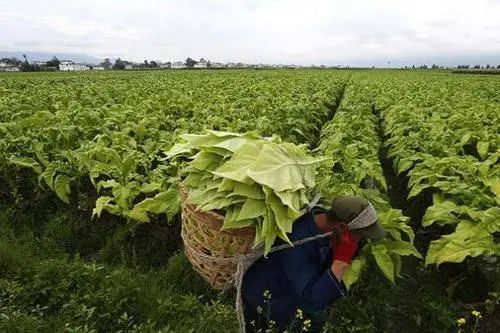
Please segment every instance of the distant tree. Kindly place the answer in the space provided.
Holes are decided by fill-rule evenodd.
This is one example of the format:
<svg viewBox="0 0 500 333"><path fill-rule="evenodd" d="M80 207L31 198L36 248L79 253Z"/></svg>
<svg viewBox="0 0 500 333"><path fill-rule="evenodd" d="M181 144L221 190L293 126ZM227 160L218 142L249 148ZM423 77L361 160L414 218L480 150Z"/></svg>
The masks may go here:
<svg viewBox="0 0 500 333"><path fill-rule="evenodd" d="M144 60L143 67L145 68L149 68L150 66L149 62L147 61L149 60Z"/></svg>
<svg viewBox="0 0 500 333"><path fill-rule="evenodd" d="M486 66L486 69L489 69L490 67L490 65L488 63Z"/></svg>
<svg viewBox="0 0 500 333"><path fill-rule="evenodd" d="M413 63L412 68L413 69L415 69L415 65Z"/></svg>
<svg viewBox="0 0 500 333"><path fill-rule="evenodd" d="M109 58L105 58L103 62L100 65L106 69L111 69L113 65L110 60Z"/></svg>
<svg viewBox="0 0 500 333"><path fill-rule="evenodd" d="M47 61L47 67L53 67L58 68L60 64L60 62L56 56L54 56L51 60Z"/></svg>
<svg viewBox="0 0 500 333"><path fill-rule="evenodd" d="M499 66L498 64L496 68L499 69L500 69L500 63Z"/></svg>
<svg viewBox="0 0 500 333"><path fill-rule="evenodd" d="M432 65L432 69L438 69L438 65L434 64Z"/></svg>
<svg viewBox="0 0 500 333"><path fill-rule="evenodd" d="M152 61L149 63L149 67L152 68L157 68L159 67L157 62L156 61Z"/></svg>
<svg viewBox="0 0 500 333"><path fill-rule="evenodd" d="M34 69L34 67L29 64L27 56L24 53L23 56L24 60L20 65L20 70L23 71L33 71Z"/></svg>
<svg viewBox="0 0 500 333"><path fill-rule="evenodd" d="M118 57L115 61L115 63L112 68L116 70L121 70L125 69L125 62L123 61L119 58Z"/></svg>
<svg viewBox="0 0 500 333"><path fill-rule="evenodd" d="M19 66L22 62L18 59L15 57L11 57L13 58L1 58L0 61L11 65Z"/></svg>
<svg viewBox="0 0 500 333"><path fill-rule="evenodd" d="M194 66L194 65L198 62L193 59L189 57L188 57L185 62L186 67L189 68L193 68Z"/></svg>
<svg viewBox="0 0 500 333"><path fill-rule="evenodd" d="M476 65L472 68L476 69L480 69L482 67L480 65Z"/></svg>

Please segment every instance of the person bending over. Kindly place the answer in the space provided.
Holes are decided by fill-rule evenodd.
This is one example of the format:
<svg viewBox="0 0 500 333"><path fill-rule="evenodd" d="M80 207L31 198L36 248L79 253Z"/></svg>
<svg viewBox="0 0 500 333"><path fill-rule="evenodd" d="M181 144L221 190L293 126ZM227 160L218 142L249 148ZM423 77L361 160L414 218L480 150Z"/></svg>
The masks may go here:
<svg viewBox="0 0 500 333"><path fill-rule="evenodd" d="M385 237L385 231L378 222L375 209L366 199L355 196L339 196L334 199L329 210L316 207L299 218L294 224L289 238L292 242L320 234L334 231L333 236L315 240L283 250L274 252L265 257L260 258L247 272L244 277L242 289L247 332L263 332L272 326L280 331L297 332L307 326L307 332L319 332L323 326L326 316L326 310L335 300L346 295L346 288L342 280L353 259L368 238L376 240ZM282 244L283 240L278 240L275 245Z"/></svg>

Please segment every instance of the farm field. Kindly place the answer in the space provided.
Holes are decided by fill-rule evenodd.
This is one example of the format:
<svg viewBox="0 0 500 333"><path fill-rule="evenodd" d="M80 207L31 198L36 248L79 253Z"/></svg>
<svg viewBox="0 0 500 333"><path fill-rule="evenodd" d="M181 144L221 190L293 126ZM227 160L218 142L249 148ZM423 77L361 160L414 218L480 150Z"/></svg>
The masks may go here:
<svg viewBox="0 0 500 333"><path fill-rule="evenodd" d="M180 167L164 158L183 133L200 133L206 129L235 132L255 131L262 136L278 136L285 141L304 145L315 156L323 158L316 179L319 192L327 199L339 194L359 194L373 202L391 238L366 245L346 278L351 295L332 306L325 332L458 332L457 319L467 318L462 331L470 332L477 318L480 332L494 332L500 325L500 241L500 77L451 73L444 71L350 70L232 70L224 71L164 71L80 73L25 73L0 75L0 332L237 332L233 293L217 294L191 268L182 251L177 180ZM470 315L473 309L482 312L481 318Z"/></svg>

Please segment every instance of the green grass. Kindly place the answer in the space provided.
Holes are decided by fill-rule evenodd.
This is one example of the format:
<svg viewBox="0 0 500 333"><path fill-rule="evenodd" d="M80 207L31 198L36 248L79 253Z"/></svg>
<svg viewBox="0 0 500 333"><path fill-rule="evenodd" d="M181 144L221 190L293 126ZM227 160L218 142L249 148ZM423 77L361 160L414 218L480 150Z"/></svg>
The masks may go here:
<svg viewBox="0 0 500 333"><path fill-rule="evenodd" d="M210 332L234 332L236 325L232 304L226 296L221 298L192 270L183 253L175 252L157 269L145 269L147 252L137 252L135 263L127 248L122 248L119 261L100 255L118 247L123 242L117 236L106 243L100 239L84 239L95 234L93 229L89 235L70 223L75 216L49 213L45 213L46 222L41 222L37 232L30 231L29 225L42 216L40 212L17 215L17 221L11 221L12 212L3 207L0 216L0 332ZM86 251L91 260L74 253L75 247ZM104 245L102 249L90 245L92 241ZM95 255L90 255L92 249ZM121 261L128 261L127 265Z"/></svg>
<svg viewBox="0 0 500 333"><path fill-rule="evenodd" d="M113 232L114 237L110 238L100 230L99 221L88 222L78 219L78 215L70 211L65 213L35 210L18 212L2 207L0 218L0 332L235 332L237 328L232 296L220 297L194 272L182 252L171 252L160 266L165 254L146 251L145 239L124 229L120 232ZM331 309L327 326L328 332L391 332L403 327L405 332L444 332L453 327L458 314L457 308L445 297L440 278L434 270L424 270L416 260L404 266L415 267L394 285L386 281L376 269L368 270L360 283L351 290L351 296L335 303ZM153 241L147 244L158 250L159 246ZM133 250L127 240L138 246Z"/></svg>
<svg viewBox="0 0 500 333"><path fill-rule="evenodd" d="M36 246L20 244L7 239L0 239L0 246L0 332L117 332L121 331L134 332L152 331L173 332L186 332L187 327L194 332L234 332L235 323L232 306L209 291L204 283L191 270L183 254L175 254L163 270L144 272L125 267L114 267L92 262L87 262L78 257L72 257L62 254L49 258L35 252Z"/></svg>

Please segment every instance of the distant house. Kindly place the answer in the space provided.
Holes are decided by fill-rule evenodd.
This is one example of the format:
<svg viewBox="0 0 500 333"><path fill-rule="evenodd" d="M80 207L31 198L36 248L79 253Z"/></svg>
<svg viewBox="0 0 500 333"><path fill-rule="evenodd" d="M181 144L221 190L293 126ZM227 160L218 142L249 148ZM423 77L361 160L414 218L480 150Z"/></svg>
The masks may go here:
<svg viewBox="0 0 500 333"><path fill-rule="evenodd" d="M194 65L194 68L207 68L209 64L210 63L203 59L202 59Z"/></svg>
<svg viewBox="0 0 500 333"><path fill-rule="evenodd" d="M130 70L135 68L134 67L133 64L126 64L125 67L126 70Z"/></svg>
<svg viewBox="0 0 500 333"><path fill-rule="evenodd" d="M101 71L106 69L102 66L94 66L93 65L92 70L100 70Z"/></svg>
<svg viewBox="0 0 500 333"><path fill-rule="evenodd" d="M19 67L13 64L8 63L4 62L0 62L0 71L7 72L16 72L20 70Z"/></svg>
<svg viewBox="0 0 500 333"><path fill-rule="evenodd" d="M171 68L174 69L182 69L186 68L186 67L185 63L181 61L176 61L178 62L174 62L171 64Z"/></svg>
<svg viewBox="0 0 500 333"><path fill-rule="evenodd" d="M213 63L212 62L210 67L213 68L224 68L226 67L225 64L217 62Z"/></svg>
<svg viewBox="0 0 500 333"><path fill-rule="evenodd" d="M73 61L69 61L65 60L66 61L61 61L59 65L59 70L62 71L82 71L89 70L89 68L88 66L84 64L74 63Z"/></svg>
<svg viewBox="0 0 500 333"><path fill-rule="evenodd" d="M161 68L167 69L171 68L172 64L169 62L165 62L167 63L160 63L159 66Z"/></svg>

